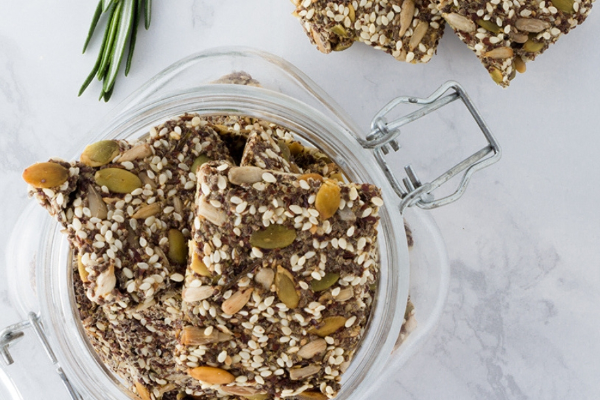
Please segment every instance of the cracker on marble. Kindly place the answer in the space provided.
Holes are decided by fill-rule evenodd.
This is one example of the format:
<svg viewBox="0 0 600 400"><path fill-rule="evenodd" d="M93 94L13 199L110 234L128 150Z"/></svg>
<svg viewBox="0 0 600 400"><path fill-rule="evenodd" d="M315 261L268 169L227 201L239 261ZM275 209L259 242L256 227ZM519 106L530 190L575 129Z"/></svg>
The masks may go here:
<svg viewBox="0 0 600 400"><path fill-rule="evenodd" d="M426 0L394 0L388 1L354 0L293 0L297 7L294 14L300 21L311 42L323 53L344 50L350 47L355 41L367 44L390 54L399 60L414 63L427 63L435 53L444 29L443 21L434 1Z"/></svg>
<svg viewBox="0 0 600 400"><path fill-rule="evenodd" d="M533 60L561 37L569 32L585 20L592 7L592 0L558 0L550 1L524 0L520 1L500 0L451 1L443 0L437 4L443 16L459 37L470 49L474 51L494 81L501 86L507 87L518 72L525 72L526 68L525 63Z"/></svg>

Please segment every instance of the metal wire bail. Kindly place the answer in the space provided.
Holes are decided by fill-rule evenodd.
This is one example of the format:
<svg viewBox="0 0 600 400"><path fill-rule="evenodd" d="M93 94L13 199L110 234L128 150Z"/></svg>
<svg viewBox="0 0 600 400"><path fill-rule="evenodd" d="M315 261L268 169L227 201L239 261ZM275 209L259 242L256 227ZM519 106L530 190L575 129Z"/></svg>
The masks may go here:
<svg viewBox="0 0 600 400"><path fill-rule="evenodd" d="M462 196L470 180L473 173L498 161L501 157L501 149L487 125L467 94L459 83L452 81L448 81L438 88L435 92L425 99L413 97L399 97L391 101L376 114L372 121L370 134L364 139L358 140L364 148L372 149L377 160L397 195L401 198L400 209L402 213L406 207L415 205L424 209L433 209L453 202ZM487 145L430 182L422 183L410 164L405 167L406 177L400 182L390 168L384 156L389 153L389 146L396 152L400 147L397 140L401 132L400 128L459 99L461 99L483 133L487 141ZM386 121L385 117L389 112L400 104L418 104L424 106L417 110L390 122ZM435 190L460 173L464 173L454 193L438 199L432 194Z"/></svg>

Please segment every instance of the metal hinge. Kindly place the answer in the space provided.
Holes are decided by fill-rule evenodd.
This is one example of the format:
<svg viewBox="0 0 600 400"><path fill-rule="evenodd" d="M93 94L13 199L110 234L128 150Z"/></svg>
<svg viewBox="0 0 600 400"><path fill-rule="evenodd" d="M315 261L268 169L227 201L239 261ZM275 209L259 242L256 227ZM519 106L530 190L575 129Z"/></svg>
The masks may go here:
<svg viewBox="0 0 600 400"><path fill-rule="evenodd" d="M30 312L27 319L7 327L0 332L0 354L4 363L8 366L14 363L13 358L9 351L10 346L13 345L24 336L24 329L32 328L54 366L56 367L56 371L67 390L70 396L74 400L81 400L81 396L77 392L68 379L60 366L56 357L46 336L38 314Z"/></svg>
<svg viewBox="0 0 600 400"><path fill-rule="evenodd" d="M372 121L370 134L364 139L358 140L364 148L372 149L378 162L396 193L401 198L400 209L402 213L406 207L415 205L424 209L430 209L442 206L455 201L462 196L473 173L498 161L501 156L501 150L489 128L460 84L449 80L428 97L424 99L413 97L398 97L387 104L383 109L378 112ZM407 177L402 179L403 186L389 167L384 156L389 153L389 146L396 152L400 147L397 141L401 127L443 107L459 99L462 100L486 138L488 145L470 156L430 182L422 183L410 164L404 167ZM385 117L389 112L400 104L417 104L424 105L420 109L393 121L387 122ZM463 175L457 189L450 195L437 199L433 195L434 191L448 181L464 171Z"/></svg>

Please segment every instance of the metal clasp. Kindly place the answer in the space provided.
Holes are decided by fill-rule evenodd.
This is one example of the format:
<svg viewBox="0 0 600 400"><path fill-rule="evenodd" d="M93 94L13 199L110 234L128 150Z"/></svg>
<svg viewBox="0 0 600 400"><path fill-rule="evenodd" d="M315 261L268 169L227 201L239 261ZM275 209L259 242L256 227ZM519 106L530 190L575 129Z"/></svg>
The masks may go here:
<svg viewBox="0 0 600 400"><path fill-rule="evenodd" d="M377 160L398 196L402 199L400 206L401 213L407 207L416 205L424 209L431 209L445 205L455 201L462 196L473 173L498 161L501 157L501 150L489 128L460 84L454 81L448 81L438 88L435 92L425 99L413 97L398 97L387 104L383 109L378 112L372 121L370 134L364 139L359 140L360 144L365 148L373 150ZM486 138L488 145L470 156L430 182L422 183L410 164L404 167L407 177L403 178L404 188L389 167L384 157L389 151L389 146L395 151L399 150L397 139L401 133L400 128L405 125L412 122L453 102L458 99L462 100ZM464 170L463 176L456 190L450 195L437 199L431 193ZM420 109L393 121L387 122L385 117L392 109L401 104L417 104L424 105Z"/></svg>
<svg viewBox="0 0 600 400"><path fill-rule="evenodd" d="M32 328L43 347L47 355L50 359L68 392L70 396L73 400L81 400L81 398L66 376L59 364L57 359L45 334L40 320L40 316L34 312L30 312L27 319L7 327L0 332L0 354L4 363L8 366L14 363L13 358L9 351L9 347L14 344L24 336L24 330L28 328Z"/></svg>

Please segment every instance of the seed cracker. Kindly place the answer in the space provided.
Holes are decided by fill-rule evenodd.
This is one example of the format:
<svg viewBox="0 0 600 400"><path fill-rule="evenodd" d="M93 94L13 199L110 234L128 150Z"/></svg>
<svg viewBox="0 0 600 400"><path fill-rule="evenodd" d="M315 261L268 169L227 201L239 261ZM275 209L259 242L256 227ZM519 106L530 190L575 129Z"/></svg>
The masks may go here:
<svg viewBox="0 0 600 400"><path fill-rule="evenodd" d="M229 163L214 163L204 164L199 170L198 215L207 219L195 221L194 236L196 256L201 256L209 275L189 265L183 293L183 310L190 324L186 327L191 333L180 337L181 346L177 348L183 356L199 350L204 363L226 369L236 377L235 386L249 386L257 392L288 396L313 388L331 397L339 390L340 375L348 364L364 330L373 296L373 285L377 275L376 227L378 223L379 191L371 185L345 185L331 181L339 189L341 200L340 210L332 217L323 222L313 205L317 194L324 184L320 180L250 167L232 167ZM297 235L291 246L270 250L258 248L250 243L252 232L276 225L294 231ZM298 303L292 311L282 302L279 279L291 279L299 297ZM263 171L255 183L231 183L232 173L246 169ZM337 322L342 326L323 339L310 328ZM332 273L340 276L322 291L312 291L313 281L329 278ZM227 335L225 347L216 336L199 346L190 345L189 336L199 339L214 334ZM224 214L225 218L207 215L206 204ZM311 348L317 346L318 352L305 359L297 354L310 354ZM242 301L242 307L230 316L227 311L235 310ZM213 276L221 276L215 283Z"/></svg>
<svg viewBox="0 0 600 400"><path fill-rule="evenodd" d="M452 2L447 0L442 0L438 4L443 16L459 37L470 49L474 51L495 82L503 87L507 87L518 72L525 72L525 63L534 59L562 36L567 34L585 20L591 9L593 0L561 0L547 1L527 0L519 1L501 0Z"/></svg>
<svg viewBox="0 0 600 400"><path fill-rule="evenodd" d="M118 141L118 155L111 161L100 167L91 167L80 162L69 163L58 160L50 160L68 169L70 178L59 187L40 189L31 186L29 191L64 227L71 244L81 255L82 271L88 298L99 304L119 303L123 307L136 307L137 303L152 302L154 295L169 288L171 275L184 270L185 260L181 266L169 258L170 230L177 230L181 236L189 235L188 227L193 217L191 211L196 183L196 176L190 169L196 158L202 154L209 158L228 159L227 149L212 128L200 125L199 117L184 116L167 122L156 129L152 129L147 140L132 145L125 141ZM119 171L127 171L133 179L138 179L140 187L126 194L116 193L96 182L97 174L108 168Z"/></svg>
<svg viewBox="0 0 600 400"><path fill-rule="evenodd" d="M361 0L292 0L297 7L294 14L300 21L311 42L323 53L344 50L351 46L355 41L362 42L390 54L399 60L414 63L427 63L435 53L444 29L443 21L434 1L426 0L383 1Z"/></svg>

